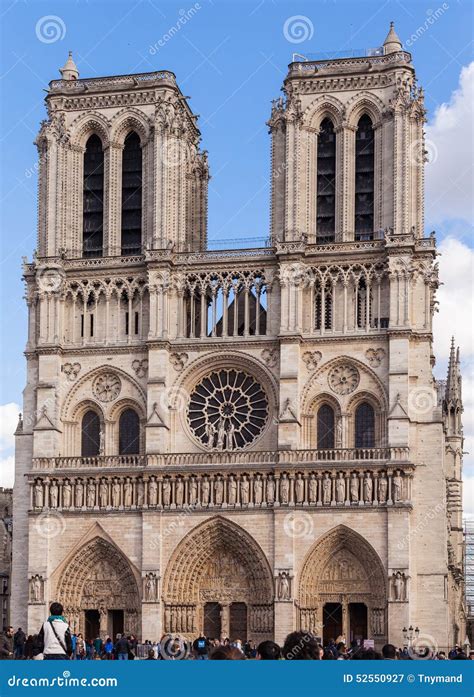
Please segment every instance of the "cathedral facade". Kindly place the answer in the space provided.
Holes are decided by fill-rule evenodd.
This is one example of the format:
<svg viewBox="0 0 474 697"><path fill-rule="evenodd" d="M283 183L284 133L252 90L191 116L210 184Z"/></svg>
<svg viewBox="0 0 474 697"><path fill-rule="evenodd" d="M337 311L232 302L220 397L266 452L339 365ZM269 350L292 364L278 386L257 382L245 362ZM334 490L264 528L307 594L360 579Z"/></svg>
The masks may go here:
<svg viewBox="0 0 474 697"><path fill-rule="evenodd" d="M459 359L453 346L447 383L433 380L432 323L438 281L435 236L423 236L424 105L411 60L392 27L381 49L367 57L290 63L281 99L275 101L270 115L272 197L269 245L261 249L207 250L208 155L200 150L197 122L171 71L81 80L71 55L46 95L47 116L38 134L39 168L38 246L32 262L23 262L28 310L27 375L23 413L16 432L12 609L12 623L36 632L52 599L62 602L73 630L91 636L131 632L143 639L158 639L164 632L281 641L293 628L309 629L324 640L337 636L400 645L410 624L442 648L464 638L461 503L462 434Z"/></svg>

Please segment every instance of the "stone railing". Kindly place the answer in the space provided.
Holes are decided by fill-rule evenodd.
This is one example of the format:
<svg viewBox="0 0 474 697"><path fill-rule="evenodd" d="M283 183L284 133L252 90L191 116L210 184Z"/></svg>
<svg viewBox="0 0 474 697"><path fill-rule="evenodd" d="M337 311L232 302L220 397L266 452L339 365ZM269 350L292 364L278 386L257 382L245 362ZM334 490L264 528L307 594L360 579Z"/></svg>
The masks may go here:
<svg viewBox="0 0 474 697"><path fill-rule="evenodd" d="M100 473L94 476L86 473L81 476L64 473L45 476L30 475L30 506L33 511L55 509L80 511L107 510L138 510L147 509L172 510L244 508L307 507L366 507L406 504L411 501L411 481L413 470L411 465L392 467L371 465L370 469L366 466L327 469L323 467L289 469L282 468L271 471L258 471L228 472L224 467L219 471L188 471L183 474L148 471L122 475Z"/></svg>
<svg viewBox="0 0 474 697"><path fill-rule="evenodd" d="M231 465L239 467L252 466L256 467L286 465L297 466L303 464L322 463L356 463L360 461L385 462L409 462L409 447L384 447L382 448L346 448L311 450L259 451L217 451L190 453L164 453L141 455L123 455L87 457L74 456L70 457L33 458L33 470L40 471L115 468L173 468L199 466L218 466Z"/></svg>

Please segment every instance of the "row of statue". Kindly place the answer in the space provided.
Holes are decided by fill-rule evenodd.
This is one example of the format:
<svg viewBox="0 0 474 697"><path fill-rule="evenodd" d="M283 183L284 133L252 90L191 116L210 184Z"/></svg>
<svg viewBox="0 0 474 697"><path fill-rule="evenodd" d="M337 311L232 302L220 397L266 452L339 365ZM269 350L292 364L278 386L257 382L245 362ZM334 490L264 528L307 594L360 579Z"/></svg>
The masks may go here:
<svg viewBox="0 0 474 697"><path fill-rule="evenodd" d="M129 508L158 507L164 508L237 506L312 505L390 504L406 501L409 496L407 477L401 470L377 472L358 470L354 471L295 473L243 474L189 475L170 477L114 476L95 478L35 479L32 485L32 507L37 509L102 508Z"/></svg>
<svg viewBox="0 0 474 697"><path fill-rule="evenodd" d="M300 624L301 628L319 636L322 634L323 627L322 620L322 612L315 608L300 608ZM385 633L385 610L382 608L373 608L371 616L371 625L368 629L369 636L383 636ZM343 607L343 615L345 612L345 608Z"/></svg>

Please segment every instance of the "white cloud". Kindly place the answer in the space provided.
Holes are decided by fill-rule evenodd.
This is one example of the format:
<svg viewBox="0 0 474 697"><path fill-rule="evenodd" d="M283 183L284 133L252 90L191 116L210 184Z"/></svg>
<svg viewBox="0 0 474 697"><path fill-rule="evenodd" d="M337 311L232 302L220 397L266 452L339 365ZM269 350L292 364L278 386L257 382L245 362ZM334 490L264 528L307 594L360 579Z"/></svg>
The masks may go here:
<svg viewBox="0 0 474 697"><path fill-rule="evenodd" d="M437 292L437 298L439 302L439 313L435 313L434 320L434 348L437 359L447 358L450 350L451 338L454 334L456 342L460 347L463 360L472 354L474 349L474 334L473 319L474 305L473 301L474 287L474 250L455 238L450 236L444 239L439 246L439 276L442 284Z"/></svg>
<svg viewBox="0 0 474 697"><path fill-rule="evenodd" d="M433 162L427 164L425 172L426 180L426 220L431 225L450 219L461 219L471 223L473 219L472 191L473 187L473 138L474 70L474 62L461 70L459 88L453 92L449 103L444 103L436 110L433 120L426 128L427 150L433 154Z"/></svg>
<svg viewBox="0 0 474 697"><path fill-rule="evenodd" d="M18 416L20 409L16 403L11 402L6 404L0 405L0 453L14 446L14 432L16 428L18 420Z"/></svg>
<svg viewBox="0 0 474 697"><path fill-rule="evenodd" d="M14 456L12 452L14 445L14 432L16 428L18 420L19 406L14 402L0 405L0 486L7 487L12 487L14 479Z"/></svg>
<svg viewBox="0 0 474 697"><path fill-rule="evenodd" d="M10 456L0 459L0 486L4 487L9 488L13 487L14 477L14 456L10 454Z"/></svg>

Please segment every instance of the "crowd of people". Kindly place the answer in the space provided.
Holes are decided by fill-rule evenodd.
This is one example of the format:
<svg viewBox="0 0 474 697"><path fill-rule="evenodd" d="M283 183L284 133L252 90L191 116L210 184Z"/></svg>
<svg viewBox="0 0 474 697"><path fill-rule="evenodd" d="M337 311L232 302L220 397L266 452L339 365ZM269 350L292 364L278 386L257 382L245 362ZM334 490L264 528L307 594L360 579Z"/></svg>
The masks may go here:
<svg viewBox="0 0 474 697"><path fill-rule="evenodd" d="M366 644L355 641L348 647L342 637L331 639L324 646L312 633L305 631L296 631L289 634L281 646L271 640L263 641L257 645L253 642L227 639L217 639L201 636L191 642L180 636L166 634L157 643L147 640L141 645L135 636L118 634L114 639L107 637L104 642L99 635L94 639L85 640L82 634L71 633L60 603L51 603L50 615L36 635L27 636L21 627L16 632L9 626L0 638L0 658L22 660L132 660L136 659L155 660L355 660L404 660L423 659L446 660L474 660L474 651L467 652L458 644L450 652L434 651L430 646L397 648L392 644L385 644L379 652Z"/></svg>

